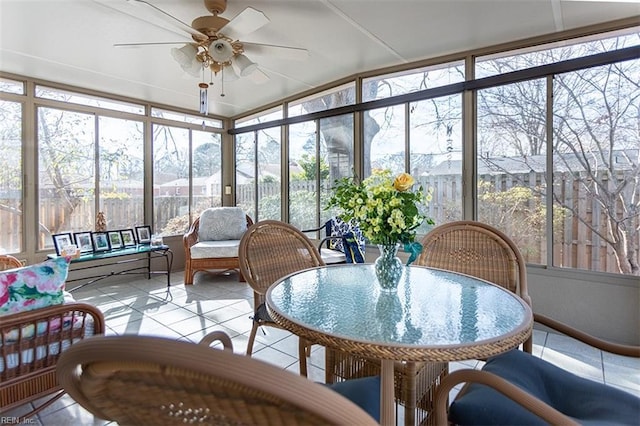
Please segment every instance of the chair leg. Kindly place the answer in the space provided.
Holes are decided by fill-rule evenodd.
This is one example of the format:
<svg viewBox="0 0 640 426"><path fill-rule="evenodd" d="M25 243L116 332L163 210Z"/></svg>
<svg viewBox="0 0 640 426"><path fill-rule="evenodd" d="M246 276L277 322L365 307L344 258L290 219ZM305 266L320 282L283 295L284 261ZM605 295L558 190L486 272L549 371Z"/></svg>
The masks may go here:
<svg viewBox="0 0 640 426"><path fill-rule="evenodd" d="M246 355L250 357L251 357L254 343L259 325L258 321L253 321L253 325L251 330L247 347Z"/></svg>
<svg viewBox="0 0 640 426"><path fill-rule="evenodd" d="M306 359L307 349L309 346L306 340L300 337L299 340L299 351L300 375L307 378L307 361Z"/></svg>
<svg viewBox="0 0 640 426"><path fill-rule="evenodd" d="M193 274L191 266L189 261L187 261L185 265L184 282L185 285L192 285L193 283Z"/></svg>

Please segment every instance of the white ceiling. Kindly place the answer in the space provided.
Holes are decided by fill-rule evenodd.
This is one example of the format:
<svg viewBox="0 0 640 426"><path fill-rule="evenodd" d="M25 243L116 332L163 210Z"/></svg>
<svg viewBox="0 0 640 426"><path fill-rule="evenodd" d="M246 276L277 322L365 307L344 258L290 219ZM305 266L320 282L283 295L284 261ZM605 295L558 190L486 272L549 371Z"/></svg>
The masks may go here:
<svg viewBox="0 0 640 426"><path fill-rule="evenodd" d="M270 55L254 54L250 56L271 79L266 83L257 84L246 77L225 84L225 97L220 97L220 79L214 78L214 86L210 91L210 113L223 116L235 116L258 107L360 72L554 32L622 18L640 16L640 1L518 0L229 0L227 9L222 15L230 20L248 6L260 10L270 19L270 23L245 37L241 41L293 46L308 49L309 57L303 61L284 60ZM116 48L113 43L188 41L177 29L160 28L145 8L125 0L0 0L0 71L83 87L163 104L198 110L198 79L186 74L172 58L170 45L147 46L139 48ZM199 16L208 15L202 0L147 0L187 24Z"/></svg>

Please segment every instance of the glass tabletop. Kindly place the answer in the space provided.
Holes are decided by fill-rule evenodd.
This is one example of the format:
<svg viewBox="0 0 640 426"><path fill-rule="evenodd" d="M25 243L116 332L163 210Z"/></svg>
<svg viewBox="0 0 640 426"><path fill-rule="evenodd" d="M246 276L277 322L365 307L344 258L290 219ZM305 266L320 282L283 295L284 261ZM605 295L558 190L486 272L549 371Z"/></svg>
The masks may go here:
<svg viewBox="0 0 640 426"><path fill-rule="evenodd" d="M349 264L311 269L290 276L271 287L267 294L267 305L274 314L310 330L348 340L389 345L432 347L475 345L479 342L498 340L531 324L531 311L522 300L509 291L485 281L457 273L422 267L406 267L396 293L390 294L379 291L373 267L369 264Z"/></svg>

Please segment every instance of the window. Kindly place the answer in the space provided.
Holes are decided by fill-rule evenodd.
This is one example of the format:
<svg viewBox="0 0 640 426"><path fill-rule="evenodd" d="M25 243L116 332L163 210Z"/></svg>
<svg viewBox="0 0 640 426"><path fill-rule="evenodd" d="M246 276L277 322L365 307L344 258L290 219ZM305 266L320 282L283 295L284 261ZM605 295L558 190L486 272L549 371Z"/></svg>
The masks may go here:
<svg viewBox="0 0 640 426"><path fill-rule="evenodd" d="M387 98L446 85L458 82L464 81L464 62L458 61L444 64L439 64L418 69L413 69L405 71L368 78L363 80L363 102Z"/></svg>
<svg viewBox="0 0 640 426"><path fill-rule="evenodd" d="M408 170L418 183L422 185L425 191L431 191L432 198L427 207L426 215L439 224L462 219L462 118L461 95L454 95L446 97L430 99L409 104L409 116L410 120L409 137L410 153ZM418 234L426 234L432 226L425 224L418 229Z"/></svg>
<svg viewBox="0 0 640 426"><path fill-rule="evenodd" d="M288 117L298 116L320 111L324 111L343 106L355 104L355 84L353 82L318 93L312 95L295 101L288 104Z"/></svg>
<svg viewBox="0 0 640 426"><path fill-rule="evenodd" d="M90 106L135 114L141 115L145 113L145 109L143 105L114 100L85 94L67 91L38 85L36 88L36 97L81 105Z"/></svg>
<svg viewBox="0 0 640 426"><path fill-rule="evenodd" d="M220 134L211 133L200 131L192 131L193 138L191 159L192 165L192 201L191 205L192 217L198 217L203 210L210 207L221 205L222 177L221 169L222 165L221 156L221 138Z"/></svg>
<svg viewBox="0 0 640 426"><path fill-rule="evenodd" d="M395 173L405 172L406 136L406 126L405 105L401 104L390 107L367 111L364 120L365 124L364 137L365 154L364 161L364 177L370 176L372 169L388 169Z"/></svg>
<svg viewBox="0 0 640 426"><path fill-rule="evenodd" d="M20 252L22 248L23 211L22 206L23 175L22 164L22 103L5 101L0 100L0 224L0 254Z"/></svg>
<svg viewBox="0 0 640 426"><path fill-rule="evenodd" d="M554 116L553 131L553 228L554 266L637 275L640 267L640 143L638 118L640 111L640 59L558 75L554 78L553 103Z"/></svg>
<svg viewBox="0 0 640 426"><path fill-rule="evenodd" d="M478 92L478 112L477 201L478 219L501 230L513 240L529 263L546 264L546 219L547 215L546 196L546 78L528 81L486 89Z"/></svg>
<svg viewBox="0 0 640 426"><path fill-rule="evenodd" d="M100 173L100 179L98 183L100 198L99 209L105 213L108 229L113 230L130 228L137 224L144 224L144 161L143 122L106 117L99 117L99 142L98 161Z"/></svg>
<svg viewBox="0 0 640 426"><path fill-rule="evenodd" d="M640 207L640 183L638 121L640 90L640 60L635 59L603 66L590 67L549 77L478 90L478 160L478 219L494 225L512 237L529 263L613 273L637 274L640 239L638 211ZM572 58L586 56L631 45L638 42L637 35L610 37L562 46L549 45L546 50L537 49L521 57L503 56L482 62L481 68L501 71L510 70L522 60L529 64L549 63L550 58ZM548 122L548 106L553 117L553 123ZM553 185L551 195L546 182L550 180ZM547 97L552 84L553 98ZM549 141L547 135L552 131L553 139Z"/></svg>
<svg viewBox="0 0 640 426"><path fill-rule="evenodd" d="M4 78L0 78L0 92L2 92L21 95L25 95L24 83L19 81L12 80Z"/></svg>
<svg viewBox="0 0 640 426"><path fill-rule="evenodd" d="M79 232L93 229L96 215L95 194L96 187L95 180L96 148L95 115L44 107L39 107L37 111L38 129L38 151L39 205L38 218L39 222L38 249L49 249L54 247L51 235L66 232Z"/></svg>
<svg viewBox="0 0 640 426"><path fill-rule="evenodd" d="M190 135L188 129L153 124L153 210L153 232L165 235L180 234L187 231L189 224L189 198L190 182L189 178L190 150Z"/></svg>
<svg viewBox="0 0 640 426"><path fill-rule="evenodd" d="M280 106L246 117L239 119L235 121L235 127L238 128L244 127L261 123L265 123L270 121L279 120L283 118L283 110L281 106Z"/></svg>
<svg viewBox="0 0 640 426"><path fill-rule="evenodd" d="M319 209L316 174L319 167L322 174L323 164L317 160L318 146L317 123L313 121L294 124L289 126L289 189L289 222L300 229L307 229L316 227L319 221ZM327 165L325 162L324 167L326 172Z"/></svg>
<svg viewBox="0 0 640 426"><path fill-rule="evenodd" d="M235 139L236 147L236 168L235 172L236 192L236 205L244 210L255 222L258 216L256 201L257 199L257 183L255 178L256 174L257 154L256 132L250 132L236 135Z"/></svg>
<svg viewBox="0 0 640 426"><path fill-rule="evenodd" d="M200 125L208 127L219 128L223 127L221 120L208 117L176 112L158 108L151 108L151 115L152 117L176 121L184 123Z"/></svg>

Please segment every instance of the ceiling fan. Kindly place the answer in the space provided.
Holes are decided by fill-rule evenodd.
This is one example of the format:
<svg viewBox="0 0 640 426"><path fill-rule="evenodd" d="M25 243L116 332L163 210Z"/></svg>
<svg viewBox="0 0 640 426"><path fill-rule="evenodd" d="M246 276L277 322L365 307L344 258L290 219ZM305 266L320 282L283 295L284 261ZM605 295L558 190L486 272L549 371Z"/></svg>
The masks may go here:
<svg viewBox="0 0 640 426"><path fill-rule="evenodd" d="M191 37L193 42L187 43L183 41L175 42L115 43L115 47L126 47L165 44L185 44L179 48L172 48L171 53L173 57L188 74L198 78L207 68L216 75L220 73L222 81L233 81L246 76L256 83L263 83L269 80L267 74L260 70L257 64L249 59L245 53L272 54L284 59L303 60L308 57L308 50L301 48L241 41L240 38L255 31L270 22L264 13L248 6L231 20L220 16L226 9L228 0L204 0L205 8L212 14L194 19L190 26L146 0L126 0L130 4L143 7L154 17L180 32ZM204 81L199 84L201 91L200 113L206 113L206 105L203 106L203 94L206 102L206 90L208 86ZM133 15L139 18L140 13ZM223 90L220 96L224 96Z"/></svg>

